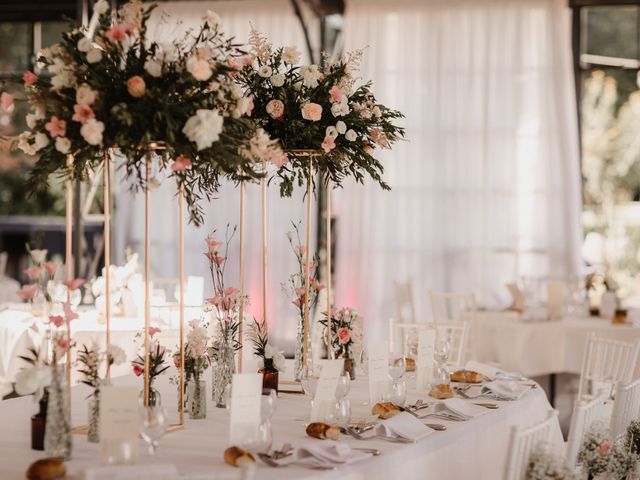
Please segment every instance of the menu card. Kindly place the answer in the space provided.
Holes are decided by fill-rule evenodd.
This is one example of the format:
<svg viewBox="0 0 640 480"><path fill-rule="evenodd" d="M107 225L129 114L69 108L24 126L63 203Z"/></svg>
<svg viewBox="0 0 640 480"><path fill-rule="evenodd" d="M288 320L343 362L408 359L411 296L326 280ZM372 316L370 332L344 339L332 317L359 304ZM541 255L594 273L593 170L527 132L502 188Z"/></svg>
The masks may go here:
<svg viewBox="0 0 640 480"><path fill-rule="evenodd" d="M434 350L436 335L436 331L434 328L418 329L418 347L416 363L416 371L417 389L421 391L429 389L433 379Z"/></svg>
<svg viewBox="0 0 640 480"><path fill-rule="evenodd" d="M326 405L335 399L335 393L339 378L344 369L344 359L339 359L335 360L320 360L321 372L313 402L311 416L311 422L324 421L325 411Z"/></svg>
<svg viewBox="0 0 640 480"><path fill-rule="evenodd" d="M134 463L137 457L139 430L139 400L138 390L134 387L112 386L103 386L100 390L100 409L99 428L100 442L102 446L101 456L105 463Z"/></svg>
<svg viewBox="0 0 640 480"><path fill-rule="evenodd" d="M240 445L255 437L259 427L261 419L261 407L262 375L255 373L242 373L233 375L232 383L231 400L230 429L230 445Z"/></svg>
<svg viewBox="0 0 640 480"><path fill-rule="evenodd" d="M384 341L373 341L369 343L369 353L368 358L369 364L368 368L369 376L369 390L371 403L375 403L381 400L388 388L389 383L388 366L388 344Z"/></svg>

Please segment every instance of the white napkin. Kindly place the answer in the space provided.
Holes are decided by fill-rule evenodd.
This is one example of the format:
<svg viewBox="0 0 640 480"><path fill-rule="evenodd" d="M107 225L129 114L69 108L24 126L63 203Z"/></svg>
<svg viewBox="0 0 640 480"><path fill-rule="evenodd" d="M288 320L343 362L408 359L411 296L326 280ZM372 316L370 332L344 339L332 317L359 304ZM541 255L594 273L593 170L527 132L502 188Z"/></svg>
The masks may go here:
<svg viewBox="0 0 640 480"><path fill-rule="evenodd" d="M514 372L506 372L494 366L473 360L469 360L465 365L465 369L473 371L480 373L485 377L489 379L502 378L507 378L517 380L523 379L522 375L518 373Z"/></svg>
<svg viewBox="0 0 640 480"><path fill-rule="evenodd" d="M459 398L450 398L446 399L442 402L446 407L447 409L454 413L464 417L468 419L473 418L488 413L487 409L481 406L476 405L472 403Z"/></svg>
<svg viewBox="0 0 640 480"><path fill-rule="evenodd" d="M345 443L329 440L318 440L316 441L310 441L303 444L295 449L292 456L293 461L317 464L350 464L370 457L372 453L368 453L352 450L350 446ZM283 459L283 463L290 463Z"/></svg>
<svg viewBox="0 0 640 480"><path fill-rule="evenodd" d="M405 412L401 412L388 419L383 421L376 426L375 432L387 436L404 438L415 442L435 432L419 420L410 414Z"/></svg>
<svg viewBox="0 0 640 480"><path fill-rule="evenodd" d="M512 400L518 399L527 391L532 387L529 385L513 381L499 380L495 380L484 385L484 389L489 391L494 394L505 399Z"/></svg>

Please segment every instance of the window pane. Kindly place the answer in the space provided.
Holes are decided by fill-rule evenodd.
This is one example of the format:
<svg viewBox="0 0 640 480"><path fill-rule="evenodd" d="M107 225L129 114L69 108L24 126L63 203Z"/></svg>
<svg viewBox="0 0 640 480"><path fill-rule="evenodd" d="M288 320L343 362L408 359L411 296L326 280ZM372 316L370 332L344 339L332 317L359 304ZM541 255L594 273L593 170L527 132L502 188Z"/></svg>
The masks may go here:
<svg viewBox="0 0 640 480"><path fill-rule="evenodd" d="M29 23L23 22L0 22L0 73L5 73L19 72L20 74L25 70L29 68L32 48L31 41L31 28Z"/></svg>
<svg viewBox="0 0 640 480"><path fill-rule="evenodd" d="M638 59L638 24L639 6L619 6L615 7L585 7L585 23L586 33L582 48L584 53L622 58Z"/></svg>
<svg viewBox="0 0 640 480"><path fill-rule="evenodd" d="M53 21L49 22L42 22L41 26L42 42L42 48L49 47L61 41L61 35L63 32L68 30L68 24L62 21L58 21L54 22Z"/></svg>

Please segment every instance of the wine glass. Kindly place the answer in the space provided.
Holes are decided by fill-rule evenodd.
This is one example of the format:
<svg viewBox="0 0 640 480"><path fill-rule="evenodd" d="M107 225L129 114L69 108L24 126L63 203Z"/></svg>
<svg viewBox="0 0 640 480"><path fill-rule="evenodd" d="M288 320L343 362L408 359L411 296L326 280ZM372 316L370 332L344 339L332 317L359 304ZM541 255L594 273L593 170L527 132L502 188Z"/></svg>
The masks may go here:
<svg viewBox="0 0 640 480"><path fill-rule="evenodd" d="M271 422L272 417L276 410L277 395L275 389L269 389L269 395L262 395L261 400L261 418L263 422Z"/></svg>
<svg viewBox="0 0 640 480"><path fill-rule="evenodd" d="M368 375L368 366L369 368L368 362L368 360L369 362L367 349L363 347L360 353L359 360L359 365L365 377L369 376Z"/></svg>
<svg viewBox="0 0 640 480"><path fill-rule="evenodd" d="M328 409L325 418L325 422L330 425L334 424L342 427L346 427L348 425L351 418L351 403L349 399L344 398L336 400L336 401L331 408Z"/></svg>
<svg viewBox="0 0 640 480"><path fill-rule="evenodd" d="M389 399L393 404L401 406L405 405L406 399L406 382L402 380L397 380L399 381L394 381L392 385L390 390Z"/></svg>
<svg viewBox="0 0 640 480"><path fill-rule="evenodd" d="M391 378L394 382L400 379L406 370L406 361L403 352L391 352L389 355L388 366L389 364L389 374Z"/></svg>
<svg viewBox="0 0 640 480"><path fill-rule="evenodd" d="M337 400L341 400L345 398L348 394L350 390L350 385L351 381L349 373L345 371L339 376L335 395Z"/></svg>
<svg viewBox="0 0 640 480"><path fill-rule="evenodd" d="M436 376L437 384L450 384L450 378L446 366L450 356L451 350L451 343L448 335L444 335L442 338L438 337L436 341L434 352L434 358L437 368Z"/></svg>
<svg viewBox="0 0 640 480"><path fill-rule="evenodd" d="M141 406L139 411L140 417L140 433L143 439L149 446L149 451L151 455L155 455L159 442L166 432L168 419L165 409L159 406Z"/></svg>

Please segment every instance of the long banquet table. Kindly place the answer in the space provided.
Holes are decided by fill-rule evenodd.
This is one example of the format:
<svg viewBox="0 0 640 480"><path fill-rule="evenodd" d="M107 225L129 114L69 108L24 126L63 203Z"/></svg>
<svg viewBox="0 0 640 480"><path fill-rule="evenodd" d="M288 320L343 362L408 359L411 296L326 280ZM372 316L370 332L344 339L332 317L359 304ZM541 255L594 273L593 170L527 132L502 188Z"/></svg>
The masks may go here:
<svg viewBox="0 0 640 480"><path fill-rule="evenodd" d="M499 410L490 410L483 416L464 422L453 422L429 419L447 426L447 431L434 433L417 443L408 445L375 440L361 441L344 436L341 440L355 447L362 446L378 448L383 454L352 465L328 471L311 470L296 466L274 469L259 462L256 479L286 479L303 478L314 479L385 480L391 478L415 479L430 478L445 480L468 478L494 480L502 478L508 447L511 427L515 425L527 426L544 419L551 408L541 388L534 388L517 401L501 402ZM173 463L181 474L218 474L228 478L237 472L223 462L223 452L228 442L229 412L224 409L218 409L209 401L207 418L203 420L187 420L184 429L166 435L160 442L157 460L148 455L141 442L140 464ZM0 424L2 428L0 439L0 477L4 480L22 479L28 465L45 454L29 449L29 417L37 409L29 397L0 401ZM277 402L277 409L273 419L274 431L274 447L279 448L285 441L296 445L310 440L305 433L305 423L310 411L308 398L298 395L281 393ZM89 444L84 436L76 435L74 439L72 460L67 464L73 479L83 478L84 469L99 462L99 445ZM352 383L350 396L354 417L364 418L371 407L363 405L368 391L366 382L359 379ZM74 425L86 423L86 386L74 386L72 416ZM175 387L169 384L165 376L157 380L166 406L173 408L176 396ZM558 425L553 432L553 447L562 448L562 436ZM116 379L116 383L141 385L141 379L129 376ZM418 392L409 388L409 402L418 399ZM408 387L412 387L415 380L408 379Z"/></svg>

